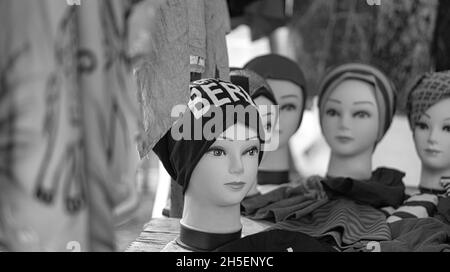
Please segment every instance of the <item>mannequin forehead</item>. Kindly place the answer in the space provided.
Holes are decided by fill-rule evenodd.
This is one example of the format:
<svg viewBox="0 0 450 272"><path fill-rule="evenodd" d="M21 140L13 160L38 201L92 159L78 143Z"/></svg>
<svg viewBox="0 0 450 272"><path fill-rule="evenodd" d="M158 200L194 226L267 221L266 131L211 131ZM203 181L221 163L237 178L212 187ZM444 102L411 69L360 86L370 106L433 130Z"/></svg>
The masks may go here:
<svg viewBox="0 0 450 272"><path fill-rule="evenodd" d="M258 140L258 136L256 131L252 128L250 128L241 123L236 123L228 128L218 136L217 140L224 140L239 141L254 140Z"/></svg>
<svg viewBox="0 0 450 272"><path fill-rule="evenodd" d="M295 84L290 81L285 80L267 79L266 80L267 82L272 89L276 98L279 103L280 99L287 98L291 98L289 97L296 98L301 100L303 99L303 95L302 88L299 86Z"/></svg>
<svg viewBox="0 0 450 272"><path fill-rule="evenodd" d="M338 101L344 104L352 104L356 102L370 102L376 105L376 100L373 87L369 84L365 82L358 80L348 79L350 80L345 80L338 84L329 97L328 100L333 100Z"/></svg>
<svg viewBox="0 0 450 272"><path fill-rule="evenodd" d="M437 121L447 120L450 121L450 98L446 98L438 102L434 105L429 108L422 116L423 119L423 117L427 117Z"/></svg>

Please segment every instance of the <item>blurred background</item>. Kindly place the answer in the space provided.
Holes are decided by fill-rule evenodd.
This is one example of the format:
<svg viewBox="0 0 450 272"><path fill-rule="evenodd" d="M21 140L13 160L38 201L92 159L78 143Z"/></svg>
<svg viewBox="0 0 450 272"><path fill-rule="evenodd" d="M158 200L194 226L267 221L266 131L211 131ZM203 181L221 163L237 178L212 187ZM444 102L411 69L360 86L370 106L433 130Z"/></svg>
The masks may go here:
<svg viewBox="0 0 450 272"><path fill-rule="evenodd" d="M272 52L286 56L296 61L305 73L308 85L307 107L301 127L291 139L290 144L298 170L303 177L315 174L323 175L327 167L329 149L321 135L316 104L317 84L329 67L345 62L356 61L372 63L382 69L394 82L398 91L397 113L391 127L374 154L374 167L385 166L396 168L406 172L405 184L412 189L418 184L420 164L413 145L412 138L404 112L405 94L411 81L420 74L429 71L450 70L450 0L226 0L232 30L225 36L230 67L241 67L254 57ZM112 67L119 62L126 66L134 60L126 56L127 50L135 45L122 43L127 34L127 19L137 12L140 3L153 0L130 0L116 1L94 0L68 1L36 0L45 2L48 9L55 9L57 2L60 10L71 4L69 15L74 9L86 7L88 1L97 1L108 8L101 12L106 15L96 20L113 26L106 28L96 28L86 22L85 28L90 30L86 40L99 39L99 32L110 33L117 38L106 41L110 46L108 50L95 52L104 57L109 65L104 74L96 79L109 91L117 89L119 94L112 99L103 118L107 118L109 111L123 108L125 118L136 118L137 105L129 102L122 106L121 101L135 97L136 84L130 69L122 71ZM123 251L139 235L144 225L150 218L163 216L162 212L167 205L170 187L170 179L154 154L150 153L147 157L139 161L135 172L124 181L132 186L131 195L127 205L121 207L119 219L114 222L117 251ZM7 14L29 16L25 11L11 5L12 0L0 0L1 27L0 46L1 98L2 116L9 102L5 99L8 88L7 75L12 55L7 49L20 29ZM88 72L92 59L90 54L85 52L81 59L81 63ZM126 127L131 142L138 125ZM125 79L123 84L107 85L122 75ZM6 149L2 149L3 167L7 164ZM121 98L120 90L125 85L127 89L126 98ZM0 121L1 129L7 132L7 123ZM54 58L43 55L39 62L43 62ZM64 37L64 44L70 44L70 37ZM84 82L83 78L77 77L73 82ZM35 10L46 9L36 4ZM95 11L88 9L92 16L96 17ZM104 94L99 94L98 101L102 101ZM3 174L3 185L8 176ZM69 55L69 50L59 53ZM135 148L126 150L136 153ZM122 19L112 20L115 16ZM46 32L45 28L38 31Z"/></svg>

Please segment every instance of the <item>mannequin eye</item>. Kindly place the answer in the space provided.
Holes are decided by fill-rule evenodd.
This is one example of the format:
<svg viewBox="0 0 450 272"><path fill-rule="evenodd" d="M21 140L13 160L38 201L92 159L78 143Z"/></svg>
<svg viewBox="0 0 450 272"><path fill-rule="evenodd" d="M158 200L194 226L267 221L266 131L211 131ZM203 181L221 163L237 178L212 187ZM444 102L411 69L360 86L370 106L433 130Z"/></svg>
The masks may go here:
<svg viewBox="0 0 450 272"><path fill-rule="evenodd" d="M415 125L416 128L421 130L425 130L429 128L427 124L423 122L416 122Z"/></svg>
<svg viewBox="0 0 450 272"><path fill-rule="evenodd" d="M212 147L206 152L214 156L221 156L225 155L225 151L221 148L217 147Z"/></svg>
<svg viewBox="0 0 450 272"><path fill-rule="evenodd" d="M339 115L338 111L337 111L334 109L329 109L324 113L327 115L332 117L337 116Z"/></svg>
<svg viewBox="0 0 450 272"><path fill-rule="evenodd" d="M245 152L247 153L251 156L255 156L259 153L259 149L255 146L254 146L250 148Z"/></svg>
<svg viewBox="0 0 450 272"><path fill-rule="evenodd" d="M444 131L450 133L450 125L444 125L443 130Z"/></svg>
<svg viewBox="0 0 450 272"><path fill-rule="evenodd" d="M294 104L290 103L286 104L285 104L281 106L281 110L287 111L291 111L296 110L296 106Z"/></svg>
<svg viewBox="0 0 450 272"><path fill-rule="evenodd" d="M354 113L353 116L359 118L369 118L371 117L370 113L369 113L366 111L358 111Z"/></svg>

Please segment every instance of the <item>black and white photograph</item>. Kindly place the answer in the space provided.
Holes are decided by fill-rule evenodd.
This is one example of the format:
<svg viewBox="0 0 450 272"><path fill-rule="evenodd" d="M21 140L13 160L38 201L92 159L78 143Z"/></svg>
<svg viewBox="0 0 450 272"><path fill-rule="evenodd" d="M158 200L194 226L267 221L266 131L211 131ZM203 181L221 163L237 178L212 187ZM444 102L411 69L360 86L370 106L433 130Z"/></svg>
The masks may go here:
<svg viewBox="0 0 450 272"><path fill-rule="evenodd" d="M404 252L450 252L450 0L0 0L0 257L21 252L99 252L140 253L171 271L286 271L288 262L299 262L294 252L331 254L338 260L341 253Z"/></svg>

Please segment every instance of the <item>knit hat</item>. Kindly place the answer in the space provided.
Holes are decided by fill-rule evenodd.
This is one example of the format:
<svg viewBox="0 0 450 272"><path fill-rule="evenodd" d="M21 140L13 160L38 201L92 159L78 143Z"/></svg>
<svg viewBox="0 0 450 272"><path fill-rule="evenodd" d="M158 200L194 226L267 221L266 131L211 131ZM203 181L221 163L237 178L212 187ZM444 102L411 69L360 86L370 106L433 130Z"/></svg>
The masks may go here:
<svg viewBox="0 0 450 272"><path fill-rule="evenodd" d="M264 97L271 101L274 105L278 105L276 99L271 88L267 83L264 78L255 72L247 69L239 68L230 68L230 81L234 84L241 86L246 92L248 92L253 100L260 96Z"/></svg>
<svg viewBox="0 0 450 272"><path fill-rule="evenodd" d="M450 98L450 70L431 73L425 73L415 80L408 94L406 108L408 118L411 129L414 130L415 124L420 118L420 116L436 103L446 98Z"/></svg>
<svg viewBox="0 0 450 272"><path fill-rule="evenodd" d="M204 79L195 81L190 84L190 99L188 103L188 108L181 112L182 114L173 124L171 129L160 139L153 149L161 161L170 176L180 184L183 188L183 194L186 192L192 172L199 161L215 141L217 137L229 127L237 123L241 123L250 128L254 129L257 133L261 146L264 142L264 131L258 111L256 106L247 92L240 87L229 82L217 79ZM259 163L262 159L263 151L259 151Z"/></svg>
<svg viewBox="0 0 450 272"><path fill-rule="evenodd" d="M307 89L305 77L302 71L297 63L283 56L275 54L269 54L260 56L253 59L243 66L246 69L252 70L266 79L283 80L289 81L302 88L303 99L302 112L299 120L299 127L302 121L303 113L303 109L305 108L307 95Z"/></svg>
<svg viewBox="0 0 450 272"><path fill-rule="evenodd" d="M375 97L377 102L379 114L379 128L377 142L381 140L391 125L396 108L396 99L397 99L395 87L389 78L382 72L378 69L370 65L358 63L347 63L334 68L329 72L325 76L321 81L319 89L319 98L318 103L320 116L323 116L325 103L337 86L345 80L351 79L355 79L363 81L374 87L375 93Z"/></svg>

